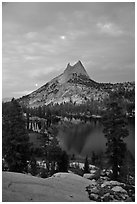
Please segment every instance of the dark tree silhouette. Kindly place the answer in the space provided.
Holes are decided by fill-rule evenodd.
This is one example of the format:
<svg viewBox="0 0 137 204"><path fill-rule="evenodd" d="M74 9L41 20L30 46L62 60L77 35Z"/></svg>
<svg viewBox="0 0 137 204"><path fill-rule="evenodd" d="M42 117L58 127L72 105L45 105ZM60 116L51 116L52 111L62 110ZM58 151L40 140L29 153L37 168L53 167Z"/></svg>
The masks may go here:
<svg viewBox="0 0 137 204"><path fill-rule="evenodd" d="M92 159L91 157L92 161L92 164L95 165L96 159L96 155L94 151L92 153Z"/></svg>
<svg viewBox="0 0 137 204"><path fill-rule="evenodd" d="M89 170L89 166L88 157L86 157L84 165L84 173L89 173L90 171Z"/></svg>
<svg viewBox="0 0 137 204"><path fill-rule="evenodd" d="M126 144L123 139L128 136L128 131L126 126L127 124L125 116L123 113L122 109L119 105L117 100L112 97L113 101L111 101L108 103L108 107L102 121L103 121L104 129L103 131L107 140L106 146L107 146L106 150L106 154L108 158L108 164L112 167L113 175L112 173L113 178L117 180L120 175L120 168L122 167L125 156L126 150Z"/></svg>
<svg viewBox="0 0 137 204"><path fill-rule="evenodd" d="M29 130L29 121L30 123L29 117L29 113L26 113L27 119L27 130Z"/></svg>
<svg viewBox="0 0 137 204"><path fill-rule="evenodd" d="M30 161L30 165L29 174L30 172L33 176L37 175L38 171L38 166L35 158L33 157Z"/></svg>
<svg viewBox="0 0 137 204"><path fill-rule="evenodd" d="M57 162L58 166L58 171L61 172L68 172L69 160L69 158L66 152L64 151L62 151L59 161Z"/></svg>
<svg viewBox="0 0 137 204"><path fill-rule="evenodd" d="M48 129L48 134L44 135L43 134L44 139L44 143L45 145L43 147L43 154L45 157L46 164L50 175L52 175L56 172L60 171L63 172L67 172L69 160L69 158L66 152L62 150L59 144L59 142L57 138L57 134L58 132L57 127L52 125L53 126Z"/></svg>
<svg viewBox="0 0 137 204"><path fill-rule="evenodd" d="M52 117L50 108L48 108L46 113L47 123L47 127L48 129L51 125L51 119Z"/></svg>
<svg viewBox="0 0 137 204"><path fill-rule="evenodd" d="M27 162L29 159L30 153L30 149L29 138L27 133L25 121L23 115L22 109L18 102L14 99L12 99L12 101L5 104L3 104L2 115L2 141L2 151L3 157L6 162L8 166L9 171L18 172L22 172L27 171Z"/></svg>

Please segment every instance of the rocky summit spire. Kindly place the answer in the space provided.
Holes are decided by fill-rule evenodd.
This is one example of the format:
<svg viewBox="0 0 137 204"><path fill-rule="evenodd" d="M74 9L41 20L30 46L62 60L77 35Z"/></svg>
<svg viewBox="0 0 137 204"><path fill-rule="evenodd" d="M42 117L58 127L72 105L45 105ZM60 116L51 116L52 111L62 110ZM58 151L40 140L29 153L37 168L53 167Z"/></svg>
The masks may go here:
<svg viewBox="0 0 137 204"><path fill-rule="evenodd" d="M68 76L68 77L73 74L76 73L74 74L80 75L84 75L89 78L90 78L85 69L81 61L79 60L77 63L72 66L71 66L69 62L67 66L67 67L64 72L64 74Z"/></svg>

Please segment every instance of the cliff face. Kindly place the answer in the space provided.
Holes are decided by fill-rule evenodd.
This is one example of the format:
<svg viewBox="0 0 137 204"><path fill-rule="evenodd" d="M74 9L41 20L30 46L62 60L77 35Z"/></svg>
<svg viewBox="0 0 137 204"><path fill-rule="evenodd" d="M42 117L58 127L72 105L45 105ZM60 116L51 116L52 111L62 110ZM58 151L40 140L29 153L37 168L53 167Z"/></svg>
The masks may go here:
<svg viewBox="0 0 137 204"><path fill-rule="evenodd" d="M63 75L69 78L70 77L74 76L75 75L79 76L82 75L87 76L85 77L90 78L87 73L84 67L81 62L82 61L78 61L74 66L71 66L70 63L67 65L67 67L64 72Z"/></svg>

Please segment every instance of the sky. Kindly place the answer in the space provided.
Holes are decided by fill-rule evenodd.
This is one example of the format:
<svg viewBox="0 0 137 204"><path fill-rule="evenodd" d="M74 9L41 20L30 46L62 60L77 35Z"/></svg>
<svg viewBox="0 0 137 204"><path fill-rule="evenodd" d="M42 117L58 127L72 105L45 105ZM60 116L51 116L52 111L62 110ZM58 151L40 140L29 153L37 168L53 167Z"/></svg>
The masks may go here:
<svg viewBox="0 0 137 204"><path fill-rule="evenodd" d="M2 97L14 97L16 98L27 94L35 90L63 72L69 62L72 65L76 63L79 59L81 61L90 77L92 79L98 82L116 82L135 81L135 4L132 2L118 2L96 3L90 2L86 3L82 2L47 2L37 3L35 2L27 3L18 2L20 3L10 3L3 3L2 10Z"/></svg>

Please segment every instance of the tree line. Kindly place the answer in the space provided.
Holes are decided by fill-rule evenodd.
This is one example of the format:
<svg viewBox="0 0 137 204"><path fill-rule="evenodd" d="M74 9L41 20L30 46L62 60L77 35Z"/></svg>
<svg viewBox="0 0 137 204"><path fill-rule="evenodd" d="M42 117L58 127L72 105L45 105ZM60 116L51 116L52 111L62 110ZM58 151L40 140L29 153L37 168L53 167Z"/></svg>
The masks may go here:
<svg viewBox="0 0 137 204"><path fill-rule="evenodd" d="M2 150L3 166L3 170L5 170L5 167L8 171L17 172L30 172L34 175L38 173L38 170L36 161L35 157L35 153L29 141L29 137L25 122L25 118L24 117L22 108L18 102L14 99L12 99L11 102L3 103L2 110ZM47 167L47 171L43 168L42 170L45 177L49 176L56 172L61 171L67 171L68 167L68 156L65 151L63 151L60 147L56 136L57 132L54 128L49 125L48 130L48 133L42 133L44 142L42 150L42 155L45 156L46 165Z"/></svg>
<svg viewBox="0 0 137 204"><path fill-rule="evenodd" d="M18 102L14 99L12 99L11 102L3 103L2 108L2 147L3 167L3 171L5 167L4 164L6 163L9 171L18 172L31 172L33 175L37 175L36 161L33 150L29 141L28 131L27 130L23 113L24 111L28 114L35 114L32 112L30 113L31 109L30 110L22 108ZM125 115L118 97L113 94L107 102L107 108L103 115L104 136L106 137L107 141L106 145L106 149L107 167L112 169L112 179L118 180L123 174L123 168L129 170L126 161L127 148L124 139L128 136L127 123ZM56 172L60 171L67 172L69 164L69 157L66 152L62 150L58 142L57 137L57 131L56 127L49 122L47 133L43 133L43 144L42 153L45 159L47 168L46 173L43 168L41 174L44 174L45 177L49 176ZM44 112L42 112L42 107L37 109L43 118L46 115L48 121L50 122L51 116L55 114L57 110L59 111L58 114L62 111L61 106L57 104L58 110L51 107L45 107ZM88 160L86 157L85 165L85 169L88 169ZM65 104L66 109L68 110L72 105Z"/></svg>

